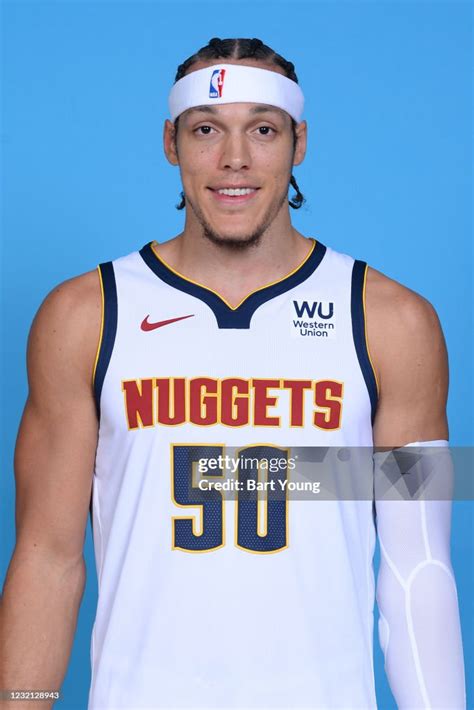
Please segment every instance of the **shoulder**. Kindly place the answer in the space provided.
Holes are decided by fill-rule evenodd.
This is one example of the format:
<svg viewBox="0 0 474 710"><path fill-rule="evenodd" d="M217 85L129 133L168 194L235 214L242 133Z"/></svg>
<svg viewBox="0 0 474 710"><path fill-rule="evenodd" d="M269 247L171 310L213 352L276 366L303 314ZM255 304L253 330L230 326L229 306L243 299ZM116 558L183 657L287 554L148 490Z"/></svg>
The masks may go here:
<svg viewBox="0 0 474 710"><path fill-rule="evenodd" d="M401 328L408 329L412 332L418 329L439 325L438 317L434 308L428 300L419 294L369 266L367 270L366 293L366 306L373 318L382 317L390 319L392 327L398 322Z"/></svg>
<svg viewBox="0 0 474 710"><path fill-rule="evenodd" d="M368 342L375 368L381 382L387 377L387 373L408 368L415 372L420 365L436 367L442 365L441 361L444 356L444 340L438 316L434 307L426 298L369 266L367 271L366 292L366 313Z"/></svg>
<svg viewBox="0 0 474 710"><path fill-rule="evenodd" d="M54 287L44 299L35 316L30 332L28 346L28 369L41 372L46 368L53 370L59 375L66 370L72 376L76 375L82 379L92 378L92 371L100 335L102 312L102 300L100 278L96 269L65 281Z"/></svg>
<svg viewBox="0 0 474 710"><path fill-rule="evenodd" d="M102 300L99 273L96 269L67 280L54 287L46 296L37 312L33 324L33 329L44 329L50 327L52 333L58 330L75 332L87 330L87 326L91 318L94 320L101 317L101 304Z"/></svg>

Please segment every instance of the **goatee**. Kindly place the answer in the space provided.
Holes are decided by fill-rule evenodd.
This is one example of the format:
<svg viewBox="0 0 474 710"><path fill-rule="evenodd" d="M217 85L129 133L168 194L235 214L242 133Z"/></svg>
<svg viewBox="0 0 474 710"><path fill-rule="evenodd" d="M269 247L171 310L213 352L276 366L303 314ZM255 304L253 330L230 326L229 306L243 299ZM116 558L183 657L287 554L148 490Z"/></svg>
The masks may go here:
<svg viewBox="0 0 474 710"><path fill-rule="evenodd" d="M256 226L252 232L235 235L228 235L224 236L215 231L207 221L201 211L190 201L188 197L186 199L195 214L203 229L203 236L214 244L220 247L226 248L230 251L242 251L247 248L256 247L260 242L262 236L271 224L288 197L287 190L277 202L270 206L266 214L260 224Z"/></svg>

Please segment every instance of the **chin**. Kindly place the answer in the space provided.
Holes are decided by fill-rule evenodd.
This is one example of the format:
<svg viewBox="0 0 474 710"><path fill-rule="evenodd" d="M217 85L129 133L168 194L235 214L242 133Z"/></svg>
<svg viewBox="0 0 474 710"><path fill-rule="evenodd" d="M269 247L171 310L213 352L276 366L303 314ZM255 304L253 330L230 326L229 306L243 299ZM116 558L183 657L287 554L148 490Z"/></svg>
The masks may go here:
<svg viewBox="0 0 474 710"><path fill-rule="evenodd" d="M216 227L208 225L205 231L217 236L222 239L228 239L246 241L251 238L255 230L252 226L247 228L239 229L229 229L229 227L221 229L217 226Z"/></svg>
<svg viewBox="0 0 474 710"><path fill-rule="evenodd" d="M255 231L222 232L207 225L204 229L203 232L204 237L208 239L216 245L236 250L240 249L244 249L258 244L262 235L262 231L258 229Z"/></svg>
<svg viewBox="0 0 474 710"><path fill-rule="evenodd" d="M238 250L256 246L260 241L262 234L265 232L272 220L273 215L269 214L258 219L258 217L251 219L249 214L244 218L240 215L235 215L236 219L232 221L232 215L216 219L210 220L203 210L187 196L188 205L193 211L197 219L201 226L203 236L214 244L223 248Z"/></svg>

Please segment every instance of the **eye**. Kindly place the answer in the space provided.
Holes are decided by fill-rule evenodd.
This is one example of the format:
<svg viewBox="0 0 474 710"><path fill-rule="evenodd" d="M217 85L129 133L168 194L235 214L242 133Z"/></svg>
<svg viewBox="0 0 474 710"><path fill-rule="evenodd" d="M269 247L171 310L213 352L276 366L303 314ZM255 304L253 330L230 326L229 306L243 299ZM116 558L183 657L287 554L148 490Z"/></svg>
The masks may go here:
<svg viewBox="0 0 474 710"><path fill-rule="evenodd" d="M269 126L261 126L256 129L258 130L261 136L266 136L271 134L271 132L276 133L275 129Z"/></svg>
<svg viewBox="0 0 474 710"><path fill-rule="evenodd" d="M211 126L205 125L203 125L198 127L193 131L199 135L209 135L210 133L213 129Z"/></svg>

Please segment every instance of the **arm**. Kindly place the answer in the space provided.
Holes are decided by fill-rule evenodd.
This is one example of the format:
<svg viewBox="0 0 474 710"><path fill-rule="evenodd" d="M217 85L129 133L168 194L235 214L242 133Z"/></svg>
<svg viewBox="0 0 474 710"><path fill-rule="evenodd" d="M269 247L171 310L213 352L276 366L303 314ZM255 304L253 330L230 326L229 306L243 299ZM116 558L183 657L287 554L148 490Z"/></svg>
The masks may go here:
<svg viewBox="0 0 474 710"><path fill-rule="evenodd" d="M101 308L100 287L97 272L91 272L64 283L48 296L37 314L30 333L28 348L29 393L20 428L15 455L16 497L16 544L5 581L1 612L0 654L2 661L0 689L59 690L66 672L85 581L85 571L82 553L90 499L97 434L97 419L92 392L92 373L100 330ZM52 702L23 702L5 702L1 707L20 709L51 708Z"/></svg>
<svg viewBox="0 0 474 710"><path fill-rule="evenodd" d="M450 558L451 500L376 500L376 522L381 552L381 560L377 583L377 600L380 613L379 636L385 660L385 670L399 709L440 708L463 710L466 704L462 644L456 585ZM401 447L413 442L424 442L447 439L446 403L448 383L447 355L441 328L435 311L425 299L370 269L367 282L367 321L369 345L380 384L379 404L374 425L374 443L376 447ZM430 448L441 471L436 475L452 476L451 461L448 448ZM379 476L376 454L375 476Z"/></svg>

